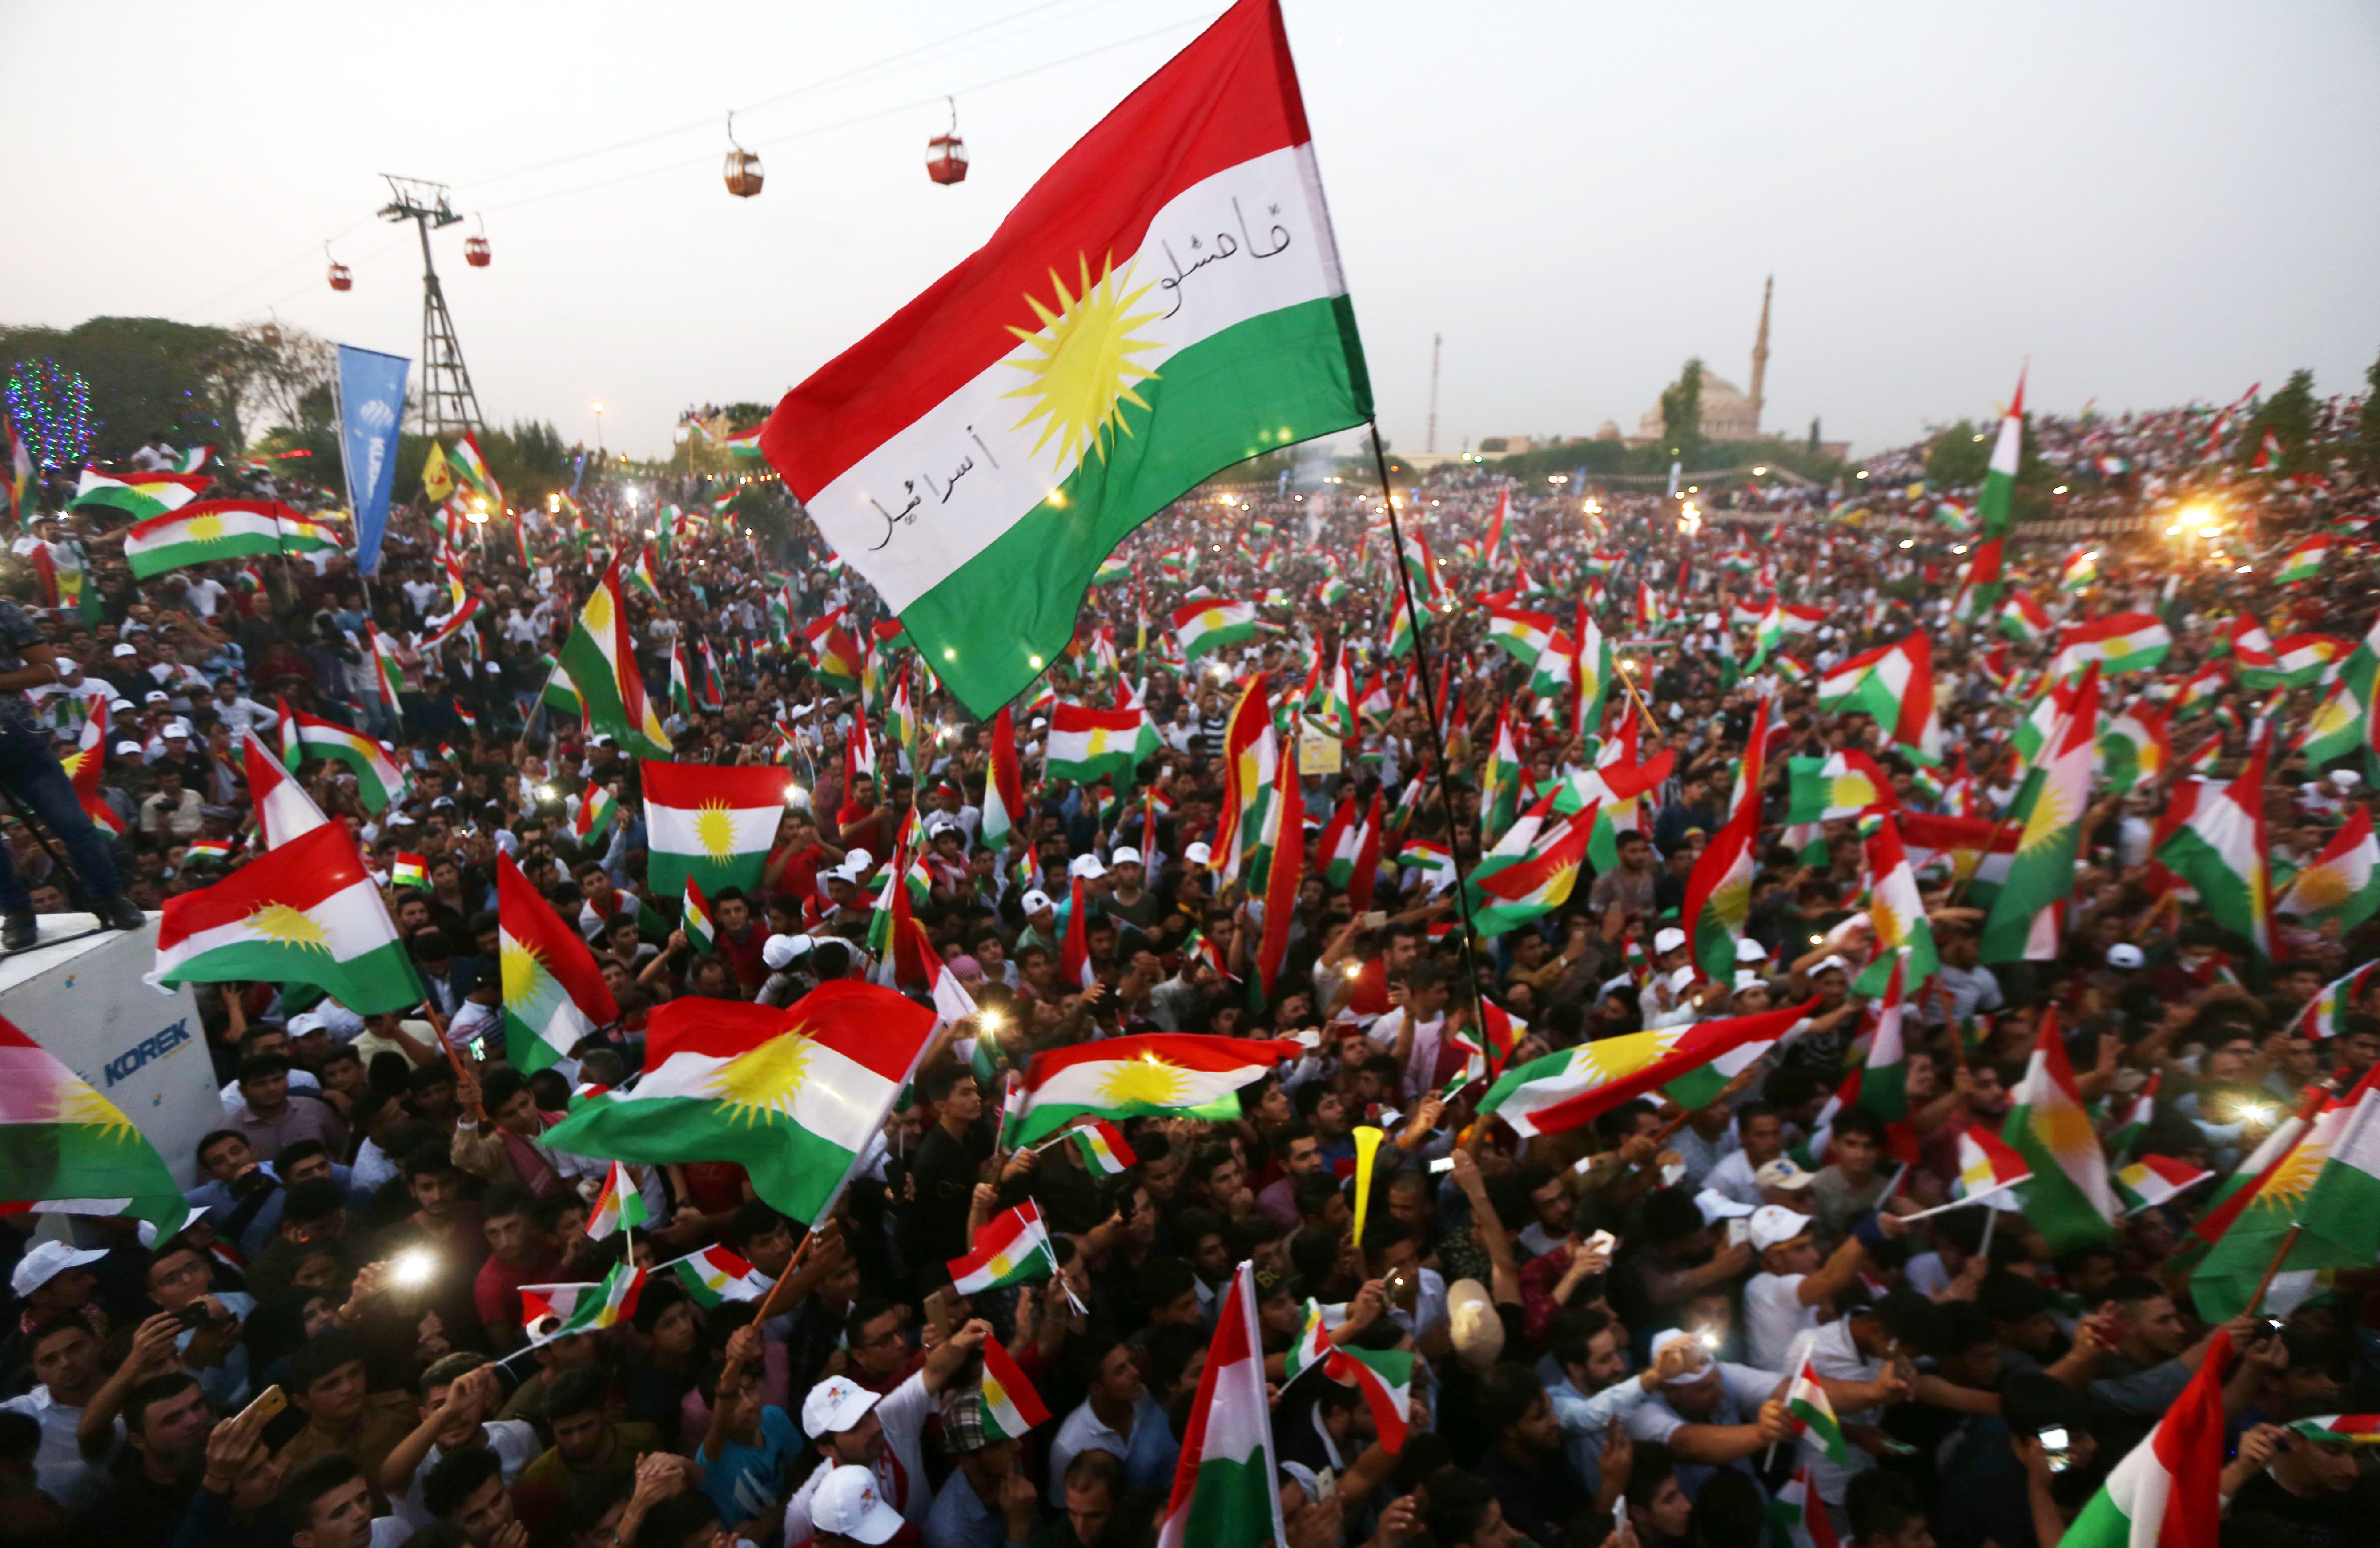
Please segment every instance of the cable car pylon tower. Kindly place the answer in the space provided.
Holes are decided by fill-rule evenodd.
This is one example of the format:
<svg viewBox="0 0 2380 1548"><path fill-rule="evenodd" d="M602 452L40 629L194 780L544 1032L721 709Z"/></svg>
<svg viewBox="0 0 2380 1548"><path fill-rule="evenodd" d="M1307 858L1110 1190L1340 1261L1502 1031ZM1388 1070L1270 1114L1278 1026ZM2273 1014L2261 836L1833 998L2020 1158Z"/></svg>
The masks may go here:
<svg viewBox="0 0 2380 1548"><path fill-rule="evenodd" d="M464 218L451 209L446 185L382 174L392 191L392 201L378 213L388 222L415 221L419 234L424 265L424 299L419 409L421 433L431 437L443 437L484 428L480 408L435 268L429 238L431 231L458 223Z"/></svg>

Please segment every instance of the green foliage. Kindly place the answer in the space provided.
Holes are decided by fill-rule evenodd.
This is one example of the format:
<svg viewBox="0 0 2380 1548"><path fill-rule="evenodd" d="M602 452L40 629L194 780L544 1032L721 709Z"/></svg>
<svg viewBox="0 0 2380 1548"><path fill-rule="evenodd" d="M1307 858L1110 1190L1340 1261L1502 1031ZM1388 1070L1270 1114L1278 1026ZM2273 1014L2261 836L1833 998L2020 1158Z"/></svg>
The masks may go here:
<svg viewBox="0 0 2380 1548"><path fill-rule="evenodd" d="M2380 359L2366 372L2367 391L2353 445L2356 458L2367 473L2380 476Z"/></svg>
<svg viewBox="0 0 2380 1548"><path fill-rule="evenodd" d="M2292 372L2282 388L2262 405L2244 427L2235 456L2241 467L2252 465L2267 430L2273 433L2281 450L2280 467L2293 471L2306 465L2316 425L2316 408L2312 371L2301 369Z"/></svg>
<svg viewBox="0 0 2380 1548"><path fill-rule="evenodd" d="M747 431L765 421L773 409L771 405L746 401L727 404L722 409L731 432L737 433Z"/></svg>
<svg viewBox="0 0 2380 1548"><path fill-rule="evenodd" d="M1925 460L1925 472L1928 482L1943 490L1979 486L1987 469L1991 449L1991 433L1979 431L1973 421L1963 419L1937 432L1929 441Z"/></svg>
<svg viewBox="0 0 2380 1548"><path fill-rule="evenodd" d="M89 456L97 462L118 462L154 437L179 446L211 443L231 451L244 445L237 386L253 363L253 343L234 331L155 318L96 317L64 331L40 326L0 329L0 367L34 357L47 357L87 378L94 434Z"/></svg>
<svg viewBox="0 0 2380 1548"><path fill-rule="evenodd" d="M1679 380L1661 391L1660 404L1666 448L1671 457L1690 466L1699 466L1703 441L1700 423L1702 360L1695 356L1685 362Z"/></svg>

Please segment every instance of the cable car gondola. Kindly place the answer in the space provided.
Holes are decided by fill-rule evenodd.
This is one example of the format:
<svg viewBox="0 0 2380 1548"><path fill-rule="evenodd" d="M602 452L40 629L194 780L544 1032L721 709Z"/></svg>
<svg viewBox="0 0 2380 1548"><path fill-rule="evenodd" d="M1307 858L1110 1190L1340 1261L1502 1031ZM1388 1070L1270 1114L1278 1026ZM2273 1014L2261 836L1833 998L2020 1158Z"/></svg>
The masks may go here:
<svg viewBox="0 0 2380 1548"><path fill-rule="evenodd" d="M929 139L926 165L929 177L936 184L947 186L965 181L968 168L968 155L964 142L956 131L954 99L946 98L951 109L951 127L949 132Z"/></svg>

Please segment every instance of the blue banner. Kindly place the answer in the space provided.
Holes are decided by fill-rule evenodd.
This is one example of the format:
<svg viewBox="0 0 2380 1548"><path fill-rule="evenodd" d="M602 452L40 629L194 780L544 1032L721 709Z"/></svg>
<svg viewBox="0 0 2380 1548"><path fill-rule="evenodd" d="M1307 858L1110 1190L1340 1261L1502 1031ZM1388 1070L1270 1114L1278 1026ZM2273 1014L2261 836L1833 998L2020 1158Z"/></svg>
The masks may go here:
<svg viewBox="0 0 2380 1548"><path fill-rule="evenodd" d="M370 577L377 568L387 519L404 410L408 359L338 345L340 436L348 503L355 520L357 545L355 560L359 574Z"/></svg>

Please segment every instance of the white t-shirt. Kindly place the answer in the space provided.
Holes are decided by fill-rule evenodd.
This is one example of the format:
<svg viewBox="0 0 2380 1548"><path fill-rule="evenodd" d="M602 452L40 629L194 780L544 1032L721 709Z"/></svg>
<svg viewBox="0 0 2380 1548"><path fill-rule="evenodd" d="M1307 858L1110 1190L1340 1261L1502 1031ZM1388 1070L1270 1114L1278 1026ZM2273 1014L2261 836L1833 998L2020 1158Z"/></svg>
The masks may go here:
<svg viewBox="0 0 2380 1548"><path fill-rule="evenodd" d="M924 1469L921 1445L923 1423L936 1413L936 1405L925 1386L922 1371L912 1375L875 1406L886 1444L883 1455L875 1467L880 1498L896 1506L910 1522L922 1525L930 1505L933 1492ZM813 1535L811 1498L831 1469L823 1457L785 1505L783 1542L801 1544ZM814 1436L810 1456L818 1456Z"/></svg>
<svg viewBox="0 0 2380 1548"><path fill-rule="evenodd" d="M486 1448L493 1451L499 1459L502 1480L507 1488L514 1484L527 1465L545 1449L533 1425L525 1420L491 1420L484 1424ZM427 1527L434 1520L422 1501L423 1486L431 1471L446 1454L434 1443L417 1468L408 1491L402 1496L392 1500L393 1519L403 1522L409 1531Z"/></svg>
<svg viewBox="0 0 2380 1548"><path fill-rule="evenodd" d="M103 1493L109 1477L105 1468L84 1461L77 1437L83 1408L55 1402L45 1383L0 1404L0 1408L34 1418L41 1428L41 1441L34 1458L37 1487L70 1514L92 1503ZM120 1438L126 1432L121 1417L115 1421L115 1433Z"/></svg>
<svg viewBox="0 0 2380 1548"><path fill-rule="evenodd" d="M1743 1296L1748 1357L1753 1364L1763 1369L1785 1370L1787 1357L1794 1342L1819 1325L1818 1308L1801 1304L1797 1292L1806 1275L1779 1275L1764 1272L1754 1276L1745 1286Z"/></svg>

